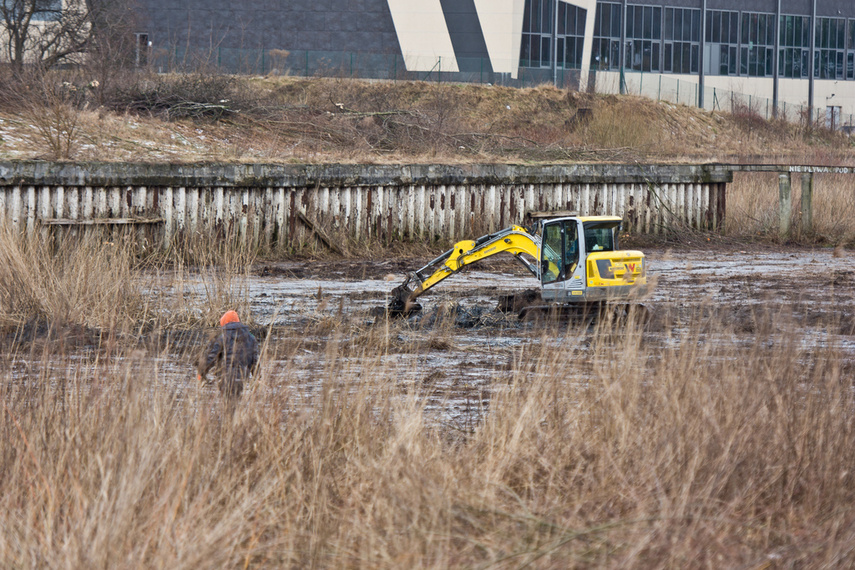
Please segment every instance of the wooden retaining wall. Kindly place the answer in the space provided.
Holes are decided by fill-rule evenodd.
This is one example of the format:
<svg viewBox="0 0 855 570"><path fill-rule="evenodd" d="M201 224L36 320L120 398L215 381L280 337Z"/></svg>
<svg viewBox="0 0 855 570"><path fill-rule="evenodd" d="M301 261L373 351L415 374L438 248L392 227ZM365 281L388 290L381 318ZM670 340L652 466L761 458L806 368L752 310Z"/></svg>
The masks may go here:
<svg viewBox="0 0 855 570"><path fill-rule="evenodd" d="M17 230L31 232L46 225L76 228L131 225L167 246L178 236L232 233L261 246L292 247L325 234L329 239L432 240L479 236L524 220L527 211L573 210L585 215L609 214L623 216L625 231L654 234L679 224L698 229L715 229L724 221L726 184L732 180L731 171L718 166L664 165L655 166L585 165L535 167L507 165L406 165L402 166L346 165L196 165L74 164L31 162L0 163L0 222Z"/></svg>

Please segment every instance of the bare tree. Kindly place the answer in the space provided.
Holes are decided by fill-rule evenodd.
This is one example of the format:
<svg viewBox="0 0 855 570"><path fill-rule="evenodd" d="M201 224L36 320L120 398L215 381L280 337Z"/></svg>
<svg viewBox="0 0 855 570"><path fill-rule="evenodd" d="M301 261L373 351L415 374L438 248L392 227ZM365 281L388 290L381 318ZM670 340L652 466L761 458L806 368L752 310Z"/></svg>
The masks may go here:
<svg viewBox="0 0 855 570"><path fill-rule="evenodd" d="M110 97L120 84L136 81L133 77L140 66L140 50L148 50L147 45L140 45L140 39L135 32L139 30L138 25L138 12L135 0L98 0L99 4L92 14L92 28L88 45L85 67L89 80L97 81L99 87L95 92L97 102L103 105L106 97Z"/></svg>
<svg viewBox="0 0 855 570"><path fill-rule="evenodd" d="M46 68L74 59L85 51L92 37L95 12L101 9L101 2L92 2L88 0L0 0L0 36L4 43L3 49L5 58L10 62L14 70L21 71L26 63L31 63Z"/></svg>

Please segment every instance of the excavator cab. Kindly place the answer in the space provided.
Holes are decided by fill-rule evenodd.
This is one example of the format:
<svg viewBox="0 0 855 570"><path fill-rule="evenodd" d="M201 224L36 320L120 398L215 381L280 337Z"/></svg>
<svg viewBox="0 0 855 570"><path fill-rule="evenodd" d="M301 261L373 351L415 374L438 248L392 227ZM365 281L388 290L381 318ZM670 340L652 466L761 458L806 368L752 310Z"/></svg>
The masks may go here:
<svg viewBox="0 0 855 570"><path fill-rule="evenodd" d="M620 251L618 244L618 233L622 219L612 216L589 216L552 219L542 221L541 275L542 297L547 302L572 303L597 302L611 299L630 298L643 292L646 285L642 252L635 251Z"/></svg>
<svg viewBox="0 0 855 570"><path fill-rule="evenodd" d="M619 226L619 222L589 222L584 224L584 232L586 251L590 252L601 251L613 251L617 250L615 231Z"/></svg>

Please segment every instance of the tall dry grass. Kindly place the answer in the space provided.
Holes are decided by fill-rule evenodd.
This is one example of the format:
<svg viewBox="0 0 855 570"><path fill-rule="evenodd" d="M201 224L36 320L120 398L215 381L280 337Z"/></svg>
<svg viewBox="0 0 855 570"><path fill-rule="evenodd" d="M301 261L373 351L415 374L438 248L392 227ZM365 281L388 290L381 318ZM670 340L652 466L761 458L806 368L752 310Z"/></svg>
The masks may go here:
<svg viewBox="0 0 855 570"><path fill-rule="evenodd" d="M106 242L100 235L88 234L79 239L71 236L63 240L54 240L48 229L39 230L29 235L17 233L7 226L0 229L0 302L3 324L8 325L34 319L48 321L60 326L74 324L101 328L126 327L142 316L146 309L146 300L142 292L133 252L128 242Z"/></svg>
<svg viewBox="0 0 855 570"><path fill-rule="evenodd" d="M23 234L7 227L0 229L0 327L13 328L29 323L58 330L73 326L90 328L96 331L135 334L145 331L182 326L214 325L225 310L237 309L249 323L252 319L248 300L249 272L256 255L255 249L233 239L205 240L197 236L168 251L149 251L146 255L133 233L70 230L56 233L46 226Z"/></svg>
<svg viewBox="0 0 855 570"><path fill-rule="evenodd" d="M814 174L814 183L812 205L812 230L802 224L802 175L793 174L791 180L792 209L791 220L792 234L788 239L837 245L851 245L855 242L855 180L850 174ZM779 186L777 173L737 173L728 189L725 231L729 236L771 238L776 239L779 228Z"/></svg>
<svg viewBox="0 0 855 570"><path fill-rule="evenodd" d="M169 327L202 323L215 324L226 310L237 310L245 322L252 323L252 317L249 304L249 289L251 269L259 254L258 248L248 239L241 239L235 230L213 238L197 232L177 238L166 253L152 256L151 267L170 267L169 276L160 292L169 298L169 308L162 326Z"/></svg>
<svg viewBox="0 0 855 570"><path fill-rule="evenodd" d="M261 375L237 407L225 407L216 395L168 373L171 350L147 354L137 349L109 359L93 356L85 367L72 360L28 363L15 354L5 356L0 393L2 508L0 563L5 567L168 567L172 568L273 567L399 568L404 567L852 567L855 521L850 506L855 498L855 406L848 355L832 342L820 347L791 332L786 313L773 313L777 327L758 327L755 342L733 345L727 326L698 319L654 342L641 328L545 330L542 340L507 355L511 366L491 379L491 398L470 431L445 422L444 410L428 408L417 379L424 375L387 356L388 341L355 345L336 333L318 353L317 390L305 388L286 363L302 350L290 342L266 346ZM399 335L394 325L376 334Z"/></svg>
<svg viewBox="0 0 855 570"><path fill-rule="evenodd" d="M645 105L632 98L621 100L605 100L594 107L591 120L576 134L580 144L587 145L600 150L613 149L631 150L636 152L645 153L668 144L667 140L660 131L660 127Z"/></svg>

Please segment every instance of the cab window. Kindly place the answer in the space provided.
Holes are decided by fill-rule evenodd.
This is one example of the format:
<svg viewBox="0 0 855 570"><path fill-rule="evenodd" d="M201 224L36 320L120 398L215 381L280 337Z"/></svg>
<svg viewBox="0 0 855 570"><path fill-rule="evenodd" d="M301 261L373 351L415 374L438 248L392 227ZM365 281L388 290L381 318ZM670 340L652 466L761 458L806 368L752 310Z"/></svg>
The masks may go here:
<svg viewBox="0 0 855 570"><path fill-rule="evenodd" d="M543 283L550 283L562 279L564 266L562 257L563 233L563 227L560 223L544 226L543 235L543 241L541 265L541 277Z"/></svg>
<svg viewBox="0 0 855 570"><path fill-rule="evenodd" d="M619 222L589 222L584 225L585 244L587 252L606 251L613 251L617 249L617 244L615 243L614 230L619 226Z"/></svg>
<svg viewBox="0 0 855 570"><path fill-rule="evenodd" d="M566 225L564 229L564 235L565 239L564 244L564 254L565 270L568 275L574 271L579 261L579 257L578 236L575 225L571 223Z"/></svg>

